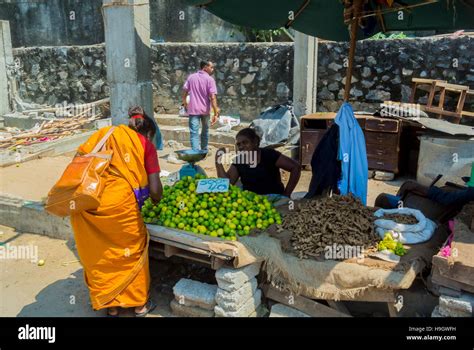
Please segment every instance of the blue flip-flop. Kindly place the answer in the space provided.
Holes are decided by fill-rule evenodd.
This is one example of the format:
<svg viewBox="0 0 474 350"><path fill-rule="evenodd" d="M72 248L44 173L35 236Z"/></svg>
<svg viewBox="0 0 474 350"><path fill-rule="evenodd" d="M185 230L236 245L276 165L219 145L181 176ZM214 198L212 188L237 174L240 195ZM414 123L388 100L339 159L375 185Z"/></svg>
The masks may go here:
<svg viewBox="0 0 474 350"><path fill-rule="evenodd" d="M154 300L149 299L146 304L146 310L140 313L135 313L135 317L145 317L145 316L156 308L157 304L152 301Z"/></svg>

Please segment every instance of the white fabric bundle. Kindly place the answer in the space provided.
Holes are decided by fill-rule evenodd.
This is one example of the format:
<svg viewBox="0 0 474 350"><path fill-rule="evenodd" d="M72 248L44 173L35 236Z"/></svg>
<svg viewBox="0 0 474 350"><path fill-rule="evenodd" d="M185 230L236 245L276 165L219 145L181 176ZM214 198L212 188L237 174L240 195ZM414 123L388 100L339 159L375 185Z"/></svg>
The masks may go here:
<svg viewBox="0 0 474 350"><path fill-rule="evenodd" d="M391 214L412 215L418 220L418 224L403 224L397 223L392 220L384 219L379 219L375 220L376 231L379 236L383 239L386 232L389 231L393 231L395 240L399 241L404 244L412 244L421 243L427 241L432 237L437 225L432 221L424 216L422 212L416 209L406 208L399 208L397 209L379 209L374 214L375 217L380 218L387 214Z"/></svg>

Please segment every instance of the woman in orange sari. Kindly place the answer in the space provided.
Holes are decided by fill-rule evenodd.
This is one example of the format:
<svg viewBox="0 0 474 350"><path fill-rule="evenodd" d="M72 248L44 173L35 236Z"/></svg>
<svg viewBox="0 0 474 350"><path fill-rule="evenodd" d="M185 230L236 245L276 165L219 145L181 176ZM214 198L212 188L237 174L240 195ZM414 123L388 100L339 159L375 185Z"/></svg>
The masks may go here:
<svg viewBox="0 0 474 350"><path fill-rule="evenodd" d="M145 199L149 197L156 203L162 198L162 186L159 176L159 167L156 150L151 141L156 131L153 121L146 115L141 107L134 107L129 110L129 126L121 125L116 127L106 143L107 149L113 150L112 160L105 174L105 187L101 199L101 203L97 210L80 212L72 215L71 220L79 256L84 269L85 281L89 289L92 306L95 310L108 309L108 316L118 316L120 308L134 307L136 317L144 316L156 307L149 297L150 279L148 253L148 233L140 213L140 209ZM78 148L78 154L88 154L111 127L107 127L99 130Z"/></svg>

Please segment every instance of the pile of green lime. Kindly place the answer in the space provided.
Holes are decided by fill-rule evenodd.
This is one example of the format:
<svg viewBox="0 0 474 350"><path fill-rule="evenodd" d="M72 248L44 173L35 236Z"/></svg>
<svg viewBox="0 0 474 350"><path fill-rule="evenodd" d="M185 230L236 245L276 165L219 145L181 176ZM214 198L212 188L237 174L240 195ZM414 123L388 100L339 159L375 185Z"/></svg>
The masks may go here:
<svg viewBox="0 0 474 350"><path fill-rule="evenodd" d="M141 211L145 223L180 229L191 232L229 240L236 240L237 236L244 236L249 234L252 229L264 229L273 224L281 224L282 220L280 215L267 198L249 191L243 191L239 187L230 185L228 193L196 193L197 181L206 177L198 173L194 178L188 176L175 183L172 187L164 185L163 198L157 205L153 205L151 199L146 200Z"/></svg>

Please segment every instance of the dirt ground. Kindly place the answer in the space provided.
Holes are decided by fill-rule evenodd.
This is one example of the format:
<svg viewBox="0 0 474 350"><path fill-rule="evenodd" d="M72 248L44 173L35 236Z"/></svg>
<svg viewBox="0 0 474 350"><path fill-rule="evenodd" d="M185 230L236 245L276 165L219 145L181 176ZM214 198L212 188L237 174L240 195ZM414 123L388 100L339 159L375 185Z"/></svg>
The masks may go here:
<svg viewBox="0 0 474 350"><path fill-rule="evenodd" d="M51 238L39 235L17 232L10 227L0 226L0 242L25 249L35 246L37 250L30 250L29 254L14 258L5 259L1 261L0 312L0 317L105 317L105 311L96 311L92 310L87 288L84 281L83 270L78 258L78 254L73 242ZM152 298L159 306L148 316L153 317L173 317L169 305L173 297L172 287L182 278L189 278L215 284L214 274L210 269L187 262L183 264L180 258L161 260L150 259L150 271L152 280L151 291ZM121 315L125 317L133 317L133 309L122 310ZM38 260L44 260L44 265L38 266Z"/></svg>

